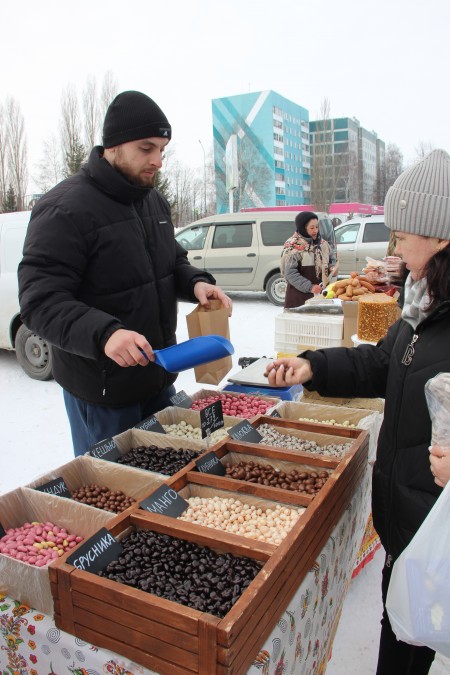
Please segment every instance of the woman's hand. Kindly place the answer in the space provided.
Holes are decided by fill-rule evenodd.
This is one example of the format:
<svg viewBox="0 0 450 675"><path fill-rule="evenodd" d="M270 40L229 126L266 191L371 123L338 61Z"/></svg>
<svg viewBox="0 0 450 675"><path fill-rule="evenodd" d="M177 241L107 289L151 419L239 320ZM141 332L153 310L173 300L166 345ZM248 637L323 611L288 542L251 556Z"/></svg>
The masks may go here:
<svg viewBox="0 0 450 675"><path fill-rule="evenodd" d="M278 359L267 365L265 373L268 378L268 382L273 386L284 386L296 384L302 384L312 379L313 375L309 360L299 357Z"/></svg>
<svg viewBox="0 0 450 675"><path fill-rule="evenodd" d="M315 293L313 294L318 294L322 293L322 287L320 284L316 284L314 285L313 285L310 292Z"/></svg>
<svg viewBox="0 0 450 675"><path fill-rule="evenodd" d="M430 465L431 473L433 474L435 483L439 486L443 488L450 479L450 447L444 447L435 445L430 447Z"/></svg>

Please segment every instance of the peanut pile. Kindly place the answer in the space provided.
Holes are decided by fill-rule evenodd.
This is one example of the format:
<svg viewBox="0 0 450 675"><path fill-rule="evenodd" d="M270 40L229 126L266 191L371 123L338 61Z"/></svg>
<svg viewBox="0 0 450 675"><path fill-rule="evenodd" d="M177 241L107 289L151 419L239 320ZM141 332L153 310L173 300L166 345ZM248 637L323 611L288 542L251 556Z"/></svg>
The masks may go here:
<svg viewBox="0 0 450 675"><path fill-rule="evenodd" d="M172 424L164 424L162 425L167 434L178 437L202 441L202 435L200 427L194 427L183 420L181 422ZM227 436L228 428L223 427L211 433L211 439L216 442Z"/></svg>
<svg viewBox="0 0 450 675"><path fill-rule="evenodd" d="M233 498L224 498L216 496L212 498L208 497L192 497L188 499L189 507L179 518L185 521L236 534L278 546L305 509L300 507L294 508L285 507L278 504L273 508L260 508Z"/></svg>
<svg viewBox="0 0 450 675"><path fill-rule="evenodd" d="M314 418L300 417L298 421L302 421L311 422L325 424L335 426L341 426L349 428L357 428L357 426L353 424L348 420L338 422L333 418L329 419L321 420Z"/></svg>

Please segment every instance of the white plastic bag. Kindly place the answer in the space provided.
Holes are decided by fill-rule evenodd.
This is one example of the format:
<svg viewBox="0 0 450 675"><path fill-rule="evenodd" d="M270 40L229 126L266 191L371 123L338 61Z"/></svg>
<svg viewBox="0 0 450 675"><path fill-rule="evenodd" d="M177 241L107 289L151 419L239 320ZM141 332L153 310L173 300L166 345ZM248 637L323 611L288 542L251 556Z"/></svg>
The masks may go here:
<svg viewBox="0 0 450 675"><path fill-rule="evenodd" d="M411 542L401 554L394 564L387 596L386 607L393 631L398 639L416 646L426 646L450 658L450 481L446 486Z"/></svg>
<svg viewBox="0 0 450 675"><path fill-rule="evenodd" d="M420 646L424 645L450 658L450 480L410 543L395 562L388 590L386 606L392 628L398 639L410 644ZM450 373L439 373L425 384L425 393L432 423L432 445L450 446Z"/></svg>

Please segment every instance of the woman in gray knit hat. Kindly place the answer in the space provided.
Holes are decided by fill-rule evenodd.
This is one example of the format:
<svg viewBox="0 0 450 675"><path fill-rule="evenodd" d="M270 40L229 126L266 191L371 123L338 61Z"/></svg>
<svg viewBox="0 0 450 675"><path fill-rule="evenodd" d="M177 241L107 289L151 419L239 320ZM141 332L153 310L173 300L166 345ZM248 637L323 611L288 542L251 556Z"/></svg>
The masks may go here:
<svg viewBox="0 0 450 675"><path fill-rule="evenodd" d="M354 349L334 348L305 352L296 358L276 360L266 368L270 385L286 386L299 383L326 396L349 397L385 397L385 414L378 441L377 456L373 472L372 514L375 526L386 552L386 559L383 571L382 594L385 603L393 563L411 540L441 493L443 487L450 478L450 437L447 447L434 447L429 450L432 429L424 388L427 381L442 372L450 373L450 157L444 150L435 150L423 160L403 173L389 190L385 202L385 221L395 233L397 242L396 251L410 271L405 284L405 299L401 317L377 345L362 345ZM416 647L397 640L385 609L383 613L377 675L420 675L428 673L435 653L427 647Z"/></svg>

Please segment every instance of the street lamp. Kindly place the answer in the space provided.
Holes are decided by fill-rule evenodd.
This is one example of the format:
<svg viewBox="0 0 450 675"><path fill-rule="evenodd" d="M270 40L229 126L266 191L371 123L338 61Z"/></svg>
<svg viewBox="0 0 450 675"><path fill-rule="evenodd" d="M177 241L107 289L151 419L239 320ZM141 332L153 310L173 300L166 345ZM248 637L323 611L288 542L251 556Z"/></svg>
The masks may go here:
<svg viewBox="0 0 450 675"><path fill-rule="evenodd" d="M203 151L203 155L204 159L203 161L204 175L204 181L203 179L204 185L204 201L204 215L205 217L206 213L206 155L204 147L200 139L199 140L199 144L200 144Z"/></svg>

